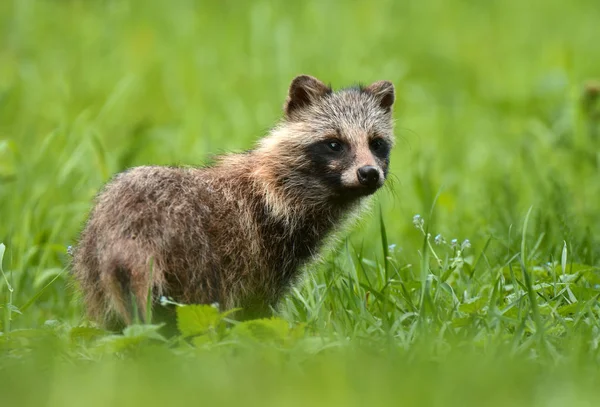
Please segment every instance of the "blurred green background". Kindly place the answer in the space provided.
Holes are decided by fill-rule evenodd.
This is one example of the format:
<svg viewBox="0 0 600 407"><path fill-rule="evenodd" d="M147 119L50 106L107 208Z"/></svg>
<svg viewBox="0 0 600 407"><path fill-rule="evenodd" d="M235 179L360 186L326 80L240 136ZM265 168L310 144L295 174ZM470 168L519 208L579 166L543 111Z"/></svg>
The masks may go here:
<svg viewBox="0 0 600 407"><path fill-rule="evenodd" d="M456 0L398 1L312 1L294 2L256 1L6 0L0 2L0 241L6 245L3 265L7 280L0 279L0 303L28 309L15 317L13 328L41 327L47 319L77 324L83 321L76 290L65 270L68 264L67 247L75 243L95 193L115 173L139 164L203 164L212 154L249 149L279 118L289 82L297 74L312 74L335 88L386 79L396 84L397 145L392 154L390 186L376 196L375 204L363 221L347 232L348 246L359 250L364 264L378 264L386 253L393 256L397 268L415 270L409 277L422 283L423 236L411 221L415 213L424 216L433 236L440 233L449 241L469 239L473 247L465 262L479 265L476 281L461 275L447 287L468 302L479 292L489 295L501 274L508 279L508 266L521 252L523 240L530 246L524 264L541 266L568 256L568 262L585 265L590 291L598 279L599 181L600 63L600 9L597 0L493 1ZM331 285L331 278L360 272L364 283L372 272L337 260L339 250L283 303L282 315L292 322L305 321L352 336L368 337L382 327L373 322L390 314L354 309L340 299L367 295L364 286ZM586 292L586 312L597 312L596 291ZM528 208L533 207L524 239L522 228ZM454 313L452 303L439 302L439 309ZM406 284L409 294L422 292L422 286ZM522 325L517 321L502 334L511 335ZM386 233L382 241L379 206ZM549 310L548 320L561 324ZM340 309L354 310L342 318ZM586 341L598 335L586 331ZM380 248L387 241L391 254ZM404 315L400 307L393 318Z"/></svg>

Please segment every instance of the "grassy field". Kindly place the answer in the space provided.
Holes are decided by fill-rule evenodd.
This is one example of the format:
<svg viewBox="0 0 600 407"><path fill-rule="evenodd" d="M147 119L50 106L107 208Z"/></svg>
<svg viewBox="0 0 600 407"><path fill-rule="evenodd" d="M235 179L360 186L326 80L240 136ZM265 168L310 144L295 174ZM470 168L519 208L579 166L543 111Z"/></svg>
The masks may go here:
<svg viewBox="0 0 600 407"><path fill-rule="evenodd" d="M95 406L217 403L227 405L287 405L592 406L600 396L600 306L600 81L600 9L595 1L392 1L216 2L119 0L7 0L0 2L0 244L0 395L2 405ZM102 332L86 321L69 273L67 247L74 244L96 191L116 172L140 164L202 164L214 153L248 149L278 120L289 82L298 73L312 74L336 87L388 78L396 84L397 145L393 153L390 186L379 193L361 223L341 234L339 243L282 302L277 319L233 325L209 305L179 307L180 337L165 339L151 326L133 326L120 336Z"/></svg>

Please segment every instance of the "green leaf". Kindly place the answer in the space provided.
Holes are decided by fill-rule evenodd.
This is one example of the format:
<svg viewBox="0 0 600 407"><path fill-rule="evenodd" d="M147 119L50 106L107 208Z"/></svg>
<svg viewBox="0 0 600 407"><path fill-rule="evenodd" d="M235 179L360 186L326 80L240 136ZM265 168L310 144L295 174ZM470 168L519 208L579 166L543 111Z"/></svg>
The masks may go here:
<svg viewBox="0 0 600 407"><path fill-rule="evenodd" d="M10 310L12 312L18 314L22 314L21 310L19 308L12 304L7 304L6 308Z"/></svg>
<svg viewBox="0 0 600 407"><path fill-rule="evenodd" d="M55 281L57 276L63 275L64 269L57 267L55 268L50 268L37 273L33 282L33 287L37 289L43 285L47 285L48 281Z"/></svg>
<svg viewBox="0 0 600 407"><path fill-rule="evenodd" d="M562 316L565 316L574 314L578 309L582 307L583 306L579 303L571 303L573 304L569 304L561 306L557 309L558 313Z"/></svg>
<svg viewBox="0 0 600 407"><path fill-rule="evenodd" d="M472 318L470 317L462 317L460 318L454 318L452 321L452 326L458 328L468 326L472 324Z"/></svg>
<svg viewBox="0 0 600 407"><path fill-rule="evenodd" d="M186 306L177 307L177 325L179 330L184 337L187 337L201 334L211 329L214 329L221 321L223 317L216 308L210 305L188 305Z"/></svg>
<svg viewBox="0 0 600 407"><path fill-rule="evenodd" d="M136 324L126 327L123 331L123 337L153 339L163 341L167 341L162 335L158 333L158 330L162 328L162 325L153 325L147 324L145 325Z"/></svg>
<svg viewBox="0 0 600 407"><path fill-rule="evenodd" d="M386 283L389 281L389 248L387 235L384 220L383 214L381 208L381 204L379 207L379 216L380 228L381 242L383 250L384 262L384 267Z"/></svg>
<svg viewBox="0 0 600 407"><path fill-rule="evenodd" d="M291 329L288 321L278 318L271 318L267 319L261 319L246 321L235 326L232 332L232 334L241 338L254 340L261 342L275 342L281 344L285 343L290 336L293 340L294 339L303 334L303 327L298 328L299 332Z"/></svg>
<svg viewBox="0 0 600 407"><path fill-rule="evenodd" d="M4 279L5 283L8 288L9 291L13 291L10 283L9 282L7 277L4 272L2 265L4 255L6 247L3 243L0 243L0 272L2 275Z"/></svg>
<svg viewBox="0 0 600 407"><path fill-rule="evenodd" d="M202 348L208 345L210 345L214 344L214 341L207 335L200 335L193 338L192 337L192 342L195 348Z"/></svg>
<svg viewBox="0 0 600 407"><path fill-rule="evenodd" d="M463 312L464 313L472 313L479 312L483 307L483 306L487 304L487 299L483 297L479 297L467 301L459 305L459 311Z"/></svg>
<svg viewBox="0 0 600 407"><path fill-rule="evenodd" d="M21 310L24 311L32 305L56 280L61 276L65 269L62 269L61 273L56 274L48 283L29 299L25 304L21 306Z"/></svg>
<svg viewBox="0 0 600 407"><path fill-rule="evenodd" d="M107 332L101 329L92 327L78 326L80 327L73 327L69 332L69 336L72 341L80 340L89 341L105 336Z"/></svg>
<svg viewBox="0 0 600 407"><path fill-rule="evenodd" d="M162 325L139 325L131 325L125 328L122 335L112 335L103 337L99 339L97 349L103 352L120 352L129 351L137 348L140 346L151 343L154 341L166 342L167 340L157 331L162 328Z"/></svg>

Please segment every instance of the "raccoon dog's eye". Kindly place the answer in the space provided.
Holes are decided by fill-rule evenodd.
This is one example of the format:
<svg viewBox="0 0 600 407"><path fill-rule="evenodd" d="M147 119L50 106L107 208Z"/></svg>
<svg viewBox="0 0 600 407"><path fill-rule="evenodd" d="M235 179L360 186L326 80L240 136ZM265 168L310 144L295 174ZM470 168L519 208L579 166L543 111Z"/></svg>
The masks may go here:
<svg viewBox="0 0 600 407"><path fill-rule="evenodd" d="M336 140L330 140L326 142L327 146L333 151L337 152L341 151L343 147L342 143Z"/></svg>
<svg viewBox="0 0 600 407"><path fill-rule="evenodd" d="M370 146L373 151L377 151L382 149L385 147L385 143L383 139L379 138L378 138L371 141Z"/></svg>

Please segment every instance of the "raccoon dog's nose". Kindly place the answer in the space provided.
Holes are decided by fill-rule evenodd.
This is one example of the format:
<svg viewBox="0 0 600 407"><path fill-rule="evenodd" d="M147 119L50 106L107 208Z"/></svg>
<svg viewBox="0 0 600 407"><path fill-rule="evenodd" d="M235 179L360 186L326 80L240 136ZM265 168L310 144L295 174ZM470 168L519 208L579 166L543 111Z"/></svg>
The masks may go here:
<svg viewBox="0 0 600 407"><path fill-rule="evenodd" d="M360 167L357 171L358 179L361 184L370 187L375 187L379 180L379 173L378 169L374 166L367 165L367 166Z"/></svg>

